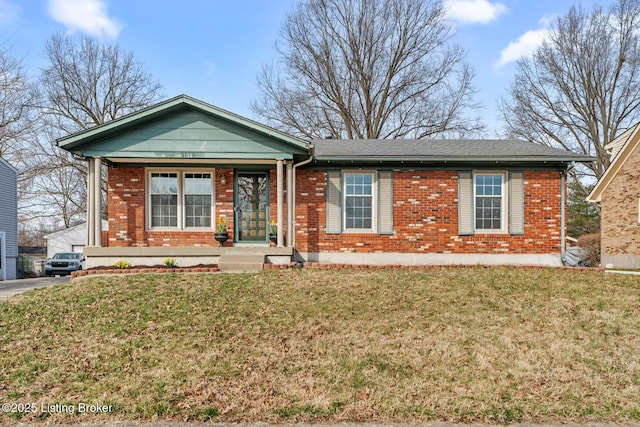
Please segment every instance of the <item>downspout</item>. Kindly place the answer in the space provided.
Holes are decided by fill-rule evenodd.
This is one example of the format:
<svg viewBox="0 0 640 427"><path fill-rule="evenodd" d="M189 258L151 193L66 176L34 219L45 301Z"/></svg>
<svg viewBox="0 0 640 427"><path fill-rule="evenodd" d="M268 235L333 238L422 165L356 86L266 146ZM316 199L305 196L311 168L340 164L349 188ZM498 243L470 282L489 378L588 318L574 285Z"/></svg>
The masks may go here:
<svg viewBox="0 0 640 427"><path fill-rule="evenodd" d="M293 165L293 174L292 181L293 185L292 200L292 211L293 215L292 222L292 226L293 230L291 238L291 244L294 249L296 246L296 228L297 224L296 217L297 219L296 212L296 176L296 170L299 166L303 166L309 163L313 160L314 155L314 147L315 146L311 145L311 150L310 157L298 163Z"/></svg>
<svg viewBox="0 0 640 427"><path fill-rule="evenodd" d="M561 261L563 266L567 265L566 264L566 223L565 214L566 210L565 206L566 202L566 198L565 194L566 190L566 178L569 171L575 166L575 162L571 162L566 169L561 172L561 228L560 232L561 244Z"/></svg>

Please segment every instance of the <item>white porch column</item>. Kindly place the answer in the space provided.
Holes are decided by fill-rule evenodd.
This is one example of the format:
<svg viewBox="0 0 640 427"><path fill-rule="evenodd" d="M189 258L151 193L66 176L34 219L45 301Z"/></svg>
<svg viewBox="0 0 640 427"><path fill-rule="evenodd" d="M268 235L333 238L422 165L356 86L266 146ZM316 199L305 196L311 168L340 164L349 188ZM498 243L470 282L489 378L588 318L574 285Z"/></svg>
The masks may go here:
<svg viewBox="0 0 640 427"><path fill-rule="evenodd" d="M94 229L95 235L94 240L95 246L100 247L102 246L102 235L101 220L102 216L101 211L101 166L102 164L100 156L94 159L94 188L93 192L94 202L93 214L94 220Z"/></svg>
<svg viewBox="0 0 640 427"><path fill-rule="evenodd" d="M277 159L277 225L277 247L283 247L283 215L284 211L283 206L283 159Z"/></svg>
<svg viewBox="0 0 640 427"><path fill-rule="evenodd" d="M293 195L294 191L293 184L293 161L288 161L286 166L287 178L286 188L287 194L287 216L286 239L286 247L292 247L293 231L293 223L295 220L293 212Z"/></svg>
<svg viewBox="0 0 640 427"><path fill-rule="evenodd" d="M94 206L94 159L88 157L87 162L87 183L86 193L87 198L86 209L87 238L87 246L95 246L94 214L93 216Z"/></svg>

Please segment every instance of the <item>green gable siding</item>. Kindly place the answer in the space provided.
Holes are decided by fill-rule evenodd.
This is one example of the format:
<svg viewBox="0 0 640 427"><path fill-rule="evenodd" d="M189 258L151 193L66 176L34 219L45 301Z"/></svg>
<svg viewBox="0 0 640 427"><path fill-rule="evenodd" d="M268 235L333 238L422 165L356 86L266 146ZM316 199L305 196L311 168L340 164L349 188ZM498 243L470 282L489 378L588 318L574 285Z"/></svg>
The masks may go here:
<svg viewBox="0 0 640 427"><path fill-rule="evenodd" d="M304 154L303 150L273 139L268 136L221 118L212 116L196 110L182 110L166 115L124 131L112 134L93 142L83 150L84 155L118 158L136 157L141 158L207 158L230 159L246 158L253 159L271 159L276 158L291 159L293 154Z"/></svg>

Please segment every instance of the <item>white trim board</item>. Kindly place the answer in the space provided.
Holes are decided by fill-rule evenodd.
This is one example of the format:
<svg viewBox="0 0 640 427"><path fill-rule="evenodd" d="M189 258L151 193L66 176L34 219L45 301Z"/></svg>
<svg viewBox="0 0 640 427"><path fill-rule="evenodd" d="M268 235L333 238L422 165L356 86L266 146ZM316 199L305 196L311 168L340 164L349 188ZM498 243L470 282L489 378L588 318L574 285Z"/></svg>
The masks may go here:
<svg viewBox="0 0 640 427"><path fill-rule="evenodd" d="M6 245L6 232L0 230L0 277L2 281L6 281L7 269Z"/></svg>

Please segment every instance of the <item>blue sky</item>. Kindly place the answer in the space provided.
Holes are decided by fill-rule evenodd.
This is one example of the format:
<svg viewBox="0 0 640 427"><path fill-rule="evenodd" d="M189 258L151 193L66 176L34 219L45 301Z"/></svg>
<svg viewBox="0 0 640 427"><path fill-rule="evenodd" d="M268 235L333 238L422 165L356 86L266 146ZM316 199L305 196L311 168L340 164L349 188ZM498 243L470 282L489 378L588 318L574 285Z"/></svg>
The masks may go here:
<svg viewBox="0 0 640 427"><path fill-rule="evenodd" d="M88 34L110 43L117 43L124 49L133 51L136 58L144 63L147 69L164 87L167 98L184 93L241 115L254 118L248 104L257 94L256 77L263 64L278 58L275 44L281 24L297 0L0 0L0 41L12 47L13 53L22 58L29 74L36 75L43 64L42 53L45 40L56 31ZM550 21L579 2L572 0L443 0L458 32L455 39L467 52L467 60L476 70L477 101L482 105L481 116L488 127L485 137L496 137L501 128L496 102L505 92L513 76L515 60L532 51L544 38ZM612 0L583 0L581 5L589 11L595 3L605 6Z"/></svg>

